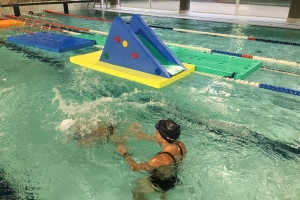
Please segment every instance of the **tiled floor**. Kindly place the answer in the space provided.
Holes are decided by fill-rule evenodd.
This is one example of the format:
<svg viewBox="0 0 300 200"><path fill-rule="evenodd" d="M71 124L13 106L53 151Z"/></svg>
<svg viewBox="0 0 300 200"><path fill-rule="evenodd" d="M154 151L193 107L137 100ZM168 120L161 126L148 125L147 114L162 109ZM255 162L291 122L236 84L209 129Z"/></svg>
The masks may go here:
<svg viewBox="0 0 300 200"><path fill-rule="evenodd" d="M235 4L211 3L201 3L201 5L197 2L191 2L190 11L185 14L179 14L178 7L179 9L179 1L161 1L151 5L152 8L159 8L161 9L146 9L149 7L149 3L146 1L141 1L137 2L122 2L122 7L112 8L106 8L105 4L101 6L96 4L96 9L106 10L114 12L134 13L138 14L151 15L166 17L182 18L198 20L213 21L233 23L254 25L275 27L295 29L300 29L300 23L291 23L286 21L289 9L288 7L271 6L253 5L244 5L246 4L239 5L238 13L239 15L234 15L235 8ZM261 17L249 16L245 15L256 15ZM168 9L170 10L162 10L161 8ZM274 15L276 17L267 17ZM244 16L240 16L241 12Z"/></svg>

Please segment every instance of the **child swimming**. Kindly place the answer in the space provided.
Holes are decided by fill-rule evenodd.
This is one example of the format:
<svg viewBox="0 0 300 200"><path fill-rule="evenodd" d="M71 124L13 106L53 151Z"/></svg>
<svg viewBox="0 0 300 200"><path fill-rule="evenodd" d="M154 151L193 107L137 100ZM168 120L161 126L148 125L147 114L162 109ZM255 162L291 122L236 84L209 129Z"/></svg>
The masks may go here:
<svg viewBox="0 0 300 200"><path fill-rule="evenodd" d="M64 133L65 133L72 138L78 141L79 146L81 146L92 147L96 145L100 145L109 141L111 141L115 143L119 143L120 136L114 136L115 130L115 126L111 124L107 125L101 125L96 122L96 123L84 120L78 120L78 121L71 119L64 119L59 126L59 130Z"/></svg>

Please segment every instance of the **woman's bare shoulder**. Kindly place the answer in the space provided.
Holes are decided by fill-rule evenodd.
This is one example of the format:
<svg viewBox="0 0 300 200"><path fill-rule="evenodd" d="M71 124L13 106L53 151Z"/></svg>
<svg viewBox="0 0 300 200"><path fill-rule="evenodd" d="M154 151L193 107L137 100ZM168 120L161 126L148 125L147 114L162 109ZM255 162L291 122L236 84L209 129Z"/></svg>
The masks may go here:
<svg viewBox="0 0 300 200"><path fill-rule="evenodd" d="M173 160L170 156L163 153L159 153L161 154L158 154L151 158L148 162L149 165L153 167L158 167L162 166L169 165L173 162Z"/></svg>
<svg viewBox="0 0 300 200"><path fill-rule="evenodd" d="M186 154L187 150L186 146L182 141L178 141L177 143L181 148L183 152L183 154Z"/></svg>

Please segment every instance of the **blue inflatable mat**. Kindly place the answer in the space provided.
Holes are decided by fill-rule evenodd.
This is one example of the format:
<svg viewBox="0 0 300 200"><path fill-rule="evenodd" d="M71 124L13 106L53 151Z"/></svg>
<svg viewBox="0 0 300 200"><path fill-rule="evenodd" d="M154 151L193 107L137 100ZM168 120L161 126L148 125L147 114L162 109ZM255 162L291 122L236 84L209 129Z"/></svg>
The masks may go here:
<svg viewBox="0 0 300 200"><path fill-rule="evenodd" d="M7 38L9 42L31 46L50 51L59 52L63 52L81 48L94 45L96 44L96 40L91 40L73 37L54 33L46 32L36 32L38 33L13 36Z"/></svg>

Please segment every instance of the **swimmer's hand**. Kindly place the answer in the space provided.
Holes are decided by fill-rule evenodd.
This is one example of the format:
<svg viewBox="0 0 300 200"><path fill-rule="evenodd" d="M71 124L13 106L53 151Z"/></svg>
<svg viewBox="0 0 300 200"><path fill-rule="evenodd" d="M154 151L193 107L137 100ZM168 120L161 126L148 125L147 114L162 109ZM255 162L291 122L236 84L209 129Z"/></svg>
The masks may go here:
<svg viewBox="0 0 300 200"><path fill-rule="evenodd" d="M154 135L150 135L145 133L142 131L142 127L139 123L135 122L134 121L131 125L125 132L130 135L139 140L143 140L151 142L156 142L155 136Z"/></svg>
<svg viewBox="0 0 300 200"><path fill-rule="evenodd" d="M121 145L125 145L127 142L128 140L129 139L123 136L114 135L110 137L110 141L112 142L117 146Z"/></svg>
<svg viewBox="0 0 300 200"><path fill-rule="evenodd" d="M145 133L141 131L139 131L137 132L133 135L137 138L135 139L147 141L150 142L156 142L155 136L154 135L150 135Z"/></svg>
<svg viewBox="0 0 300 200"><path fill-rule="evenodd" d="M138 131L135 135L137 139L141 140L145 139L145 135L147 135L141 131Z"/></svg>
<svg viewBox="0 0 300 200"><path fill-rule="evenodd" d="M121 144L122 145L118 145L116 149L117 151L120 155L124 155L125 153L129 153L128 152L125 146Z"/></svg>
<svg viewBox="0 0 300 200"><path fill-rule="evenodd" d="M140 124L136 122L133 122L130 126L126 131L127 132L135 132L141 130L141 128L142 128Z"/></svg>

